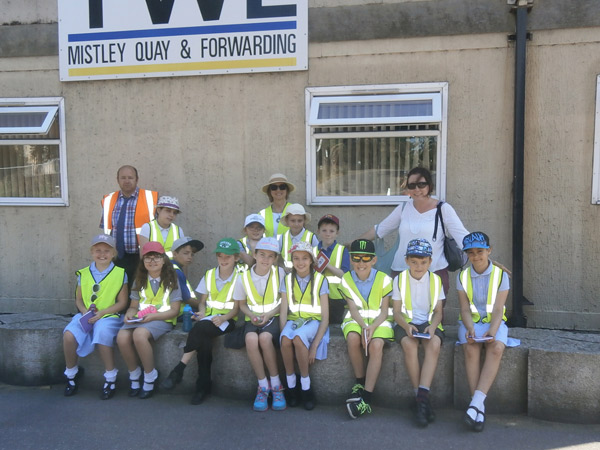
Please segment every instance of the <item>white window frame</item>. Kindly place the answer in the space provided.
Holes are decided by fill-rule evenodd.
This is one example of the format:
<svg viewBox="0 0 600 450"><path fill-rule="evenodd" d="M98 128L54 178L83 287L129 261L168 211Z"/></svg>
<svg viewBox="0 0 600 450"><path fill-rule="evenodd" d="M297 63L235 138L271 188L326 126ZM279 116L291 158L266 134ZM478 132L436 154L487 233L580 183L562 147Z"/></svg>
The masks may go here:
<svg viewBox="0 0 600 450"><path fill-rule="evenodd" d="M330 101L334 98L342 102L370 101L375 98L386 100L387 96L402 94L407 100L416 99L432 99L433 112L431 116L391 118L385 123L413 124L418 123L439 123L437 165L435 185L436 189L435 199L445 200L446 192L447 113L448 97L448 82L434 82L430 83L371 85L322 87L309 87L305 89L306 163L306 196L308 205L397 205L410 199L407 195L357 196L317 196L317 174L314 129L325 124L316 117L320 103ZM327 125L334 126L370 124L374 121L362 119L358 120L352 119L337 120L327 119ZM380 135L399 136L435 135L436 131L399 131L397 132L380 132ZM365 137L355 132L352 137ZM381 123L381 119L377 119L377 123ZM335 137L341 137L339 133Z"/></svg>
<svg viewBox="0 0 600 450"><path fill-rule="evenodd" d="M600 75L598 75L596 82L596 94L595 117L594 143L593 160L592 196L591 203L595 205L600 204Z"/></svg>
<svg viewBox="0 0 600 450"><path fill-rule="evenodd" d="M5 128L1 130L2 134L45 134L50 126L55 112L59 123L59 139L30 140L26 139L4 141L0 140L0 144L7 143L18 145L38 144L42 143L59 146L59 157L61 192L61 196L56 198L36 197L0 197L0 206L68 206L68 191L65 114L64 97L40 97L38 98L0 98L0 106L6 107L10 110L15 111L47 112L48 115L42 126L33 128Z"/></svg>

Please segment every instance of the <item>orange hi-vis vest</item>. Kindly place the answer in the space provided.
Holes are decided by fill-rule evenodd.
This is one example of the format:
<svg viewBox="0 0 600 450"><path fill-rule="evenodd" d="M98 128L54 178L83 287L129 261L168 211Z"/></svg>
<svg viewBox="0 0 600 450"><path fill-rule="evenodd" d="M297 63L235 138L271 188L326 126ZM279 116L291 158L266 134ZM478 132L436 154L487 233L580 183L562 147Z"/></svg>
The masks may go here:
<svg viewBox="0 0 600 450"><path fill-rule="evenodd" d="M136 228L136 234L139 234L143 225L154 218L155 206L158 201L158 192L143 189L139 189L134 219L134 224ZM119 190L106 195L102 200L104 232L106 234L111 234L113 228L112 217L115 206L119 197Z"/></svg>

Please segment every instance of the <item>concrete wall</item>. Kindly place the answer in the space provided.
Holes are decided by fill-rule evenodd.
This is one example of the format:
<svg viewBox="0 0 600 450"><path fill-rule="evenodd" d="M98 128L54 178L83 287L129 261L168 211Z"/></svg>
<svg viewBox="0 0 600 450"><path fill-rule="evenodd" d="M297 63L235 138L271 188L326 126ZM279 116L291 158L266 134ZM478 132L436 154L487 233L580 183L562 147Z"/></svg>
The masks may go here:
<svg viewBox="0 0 600 450"><path fill-rule="evenodd" d="M0 312L31 310L65 312L72 309L73 271L88 263L88 240L98 231L100 195L116 189L115 172L121 164L133 164L140 170L140 185L179 197L183 211L177 220L184 230L208 244L191 269L191 281L196 284L204 270L215 262L210 252L218 239L228 234L238 238L244 216L267 205L267 197L259 189L271 172L282 171L299 187L290 200L305 203L305 174L304 89L308 86L401 83L444 81L449 83L447 174L447 199L456 209L469 230L484 229L492 238L495 258L511 266L512 162L512 133L514 49L506 37L513 20L504 1L474 2L494 16L495 33L468 32L465 23L451 20L450 6L461 4L458 0L377 2L360 6L358 1L310 2L310 18L351 13L360 15L366 28L383 9L393 7L412 18L422 8L440 7L446 12L450 31L444 36L407 36L390 30L391 39L367 39L346 26L346 41L335 41L316 30L316 19L310 24L309 71L265 74L186 77L59 83L57 56L14 57L0 49L0 96L61 96L65 97L70 207L3 207L0 216L0 240L8 266L0 272ZM576 28L576 19L595 20L595 13L561 16L546 30L539 23L559 2L538 0L530 16L536 30L528 48L526 123L524 293L536 306L526 308L530 326L560 328L598 329L600 310L597 298L600 283L593 267L600 245L594 237L600 207L590 205L596 84L600 56L600 20L593 28ZM391 207L308 207L316 218L329 211L342 219L341 241L349 241L391 211ZM27 14L10 1L0 0L0 7L8 6L6 17L25 23L56 21L56 12L40 1L26 3ZM456 319L456 296L451 294L445 320Z"/></svg>

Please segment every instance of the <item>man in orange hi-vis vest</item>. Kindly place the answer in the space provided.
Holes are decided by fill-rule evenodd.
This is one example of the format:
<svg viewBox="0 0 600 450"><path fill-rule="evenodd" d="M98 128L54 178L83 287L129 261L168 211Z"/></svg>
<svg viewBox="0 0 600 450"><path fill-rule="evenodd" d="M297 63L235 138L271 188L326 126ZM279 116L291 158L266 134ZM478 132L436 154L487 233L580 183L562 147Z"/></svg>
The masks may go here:
<svg viewBox="0 0 600 450"><path fill-rule="evenodd" d="M101 203L103 212L100 226L105 234L109 234L115 237L118 255L115 264L124 268L127 274L129 287L131 287L139 260L139 250L137 236L143 224L154 218L154 210L158 197L158 192L142 189L137 186L138 180L138 173L135 167L128 165L124 165L117 171L117 181L121 191L116 191L104 196Z"/></svg>

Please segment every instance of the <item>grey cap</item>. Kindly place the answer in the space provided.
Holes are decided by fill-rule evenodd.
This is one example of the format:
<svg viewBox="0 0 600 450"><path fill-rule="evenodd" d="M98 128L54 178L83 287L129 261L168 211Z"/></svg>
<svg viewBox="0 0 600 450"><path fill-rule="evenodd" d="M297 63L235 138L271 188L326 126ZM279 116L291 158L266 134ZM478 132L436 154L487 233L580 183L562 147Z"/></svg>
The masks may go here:
<svg viewBox="0 0 600 450"><path fill-rule="evenodd" d="M196 240L188 236L185 236L180 238L173 242L171 249L172 251L176 251L181 247L185 245L190 245L194 252L200 251L204 248L204 244L200 240Z"/></svg>
<svg viewBox="0 0 600 450"><path fill-rule="evenodd" d="M106 244L113 248L116 248L116 241L114 237L110 235L104 234L100 234L92 238L91 242L91 246L93 246L97 244L102 243Z"/></svg>

